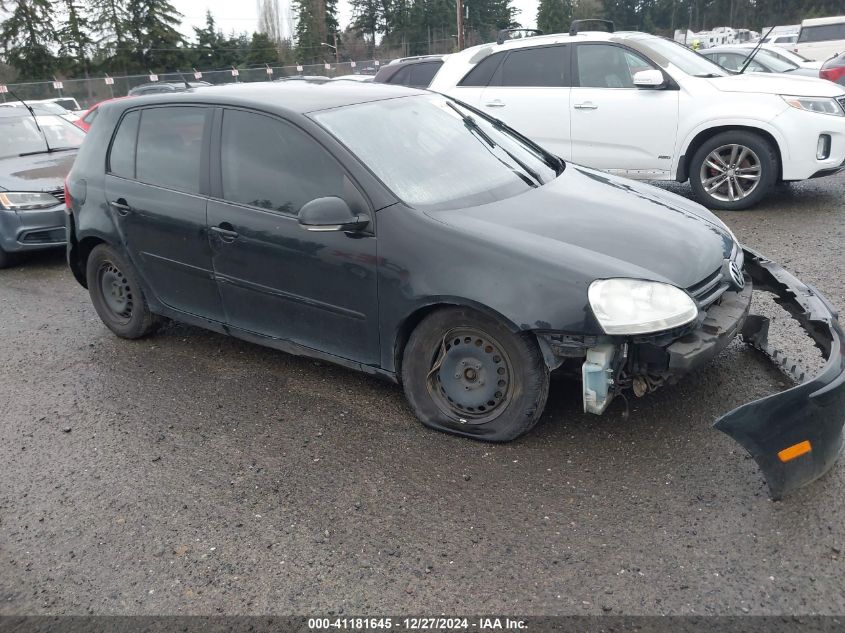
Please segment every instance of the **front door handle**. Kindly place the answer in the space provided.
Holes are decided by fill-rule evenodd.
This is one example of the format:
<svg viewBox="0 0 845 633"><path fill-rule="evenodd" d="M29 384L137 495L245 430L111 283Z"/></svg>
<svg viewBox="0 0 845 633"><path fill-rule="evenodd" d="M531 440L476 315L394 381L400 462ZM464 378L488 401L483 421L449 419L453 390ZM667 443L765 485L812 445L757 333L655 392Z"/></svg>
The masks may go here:
<svg viewBox="0 0 845 633"><path fill-rule="evenodd" d="M227 222L223 222L219 225L210 227L212 231L218 235L223 242L232 242L238 237L238 233L234 230L232 225Z"/></svg>
<svg viewBox="0 0 845 633"><path fill-rule="evenodd" d="M494 99L494 100L489 101L484 104L486 107L493 108L500 108L505 107L505 103L498 99Z"/></svg>
<svg viewBox="0 0 845 633"><path fill-rule="evenodd" d="M587 102L579 103L574 105L574 109L585 110L594 110L598 109L598 106L589 101Z"/></svg>
<svg viewBox="0 0 845 633"><path fill-rule="evenodd" d="M124 216L128 215L128 213L134 209L128 204L124 198L120 198L116 200L109 202L109 205L118 212L119 215Z"/></svg>

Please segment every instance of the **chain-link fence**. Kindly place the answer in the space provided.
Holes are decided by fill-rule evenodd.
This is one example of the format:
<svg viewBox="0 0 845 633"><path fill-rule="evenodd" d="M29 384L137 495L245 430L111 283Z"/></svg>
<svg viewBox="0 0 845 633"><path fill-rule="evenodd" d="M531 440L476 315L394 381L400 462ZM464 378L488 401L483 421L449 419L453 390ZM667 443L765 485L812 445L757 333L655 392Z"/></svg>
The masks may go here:
<svg viewBox="0 0 845 633"><path fill-rule="evenodd" d="M6 85L10 92L4 92L0 86L0 102L15 101L19 98L25 100L36 100L63 97L73 97L83 110L105 99L127 95L132 88L152 81L165 82L207 82L214 85L277 80L295 76L308 76L337 77L349 75L374 75L383 63L378 60L291 66L262 67L204 71L195 75L194 71L148 75L108 76L21 83Z"/></svg>

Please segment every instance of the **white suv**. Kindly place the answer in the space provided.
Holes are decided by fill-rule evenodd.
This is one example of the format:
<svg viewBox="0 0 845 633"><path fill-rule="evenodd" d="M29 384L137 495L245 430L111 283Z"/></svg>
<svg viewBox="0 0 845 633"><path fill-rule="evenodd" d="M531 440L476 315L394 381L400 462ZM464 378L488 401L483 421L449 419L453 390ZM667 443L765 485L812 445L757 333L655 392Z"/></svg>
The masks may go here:
<svg viewBox="0 0 845 633"><path fill-rule="evenodd" d="M832 174L845 169L845 95L841 86L819 79L778 75L734 75L672 40L640 33L583 32L570 35L547 35L473 47L448 57L429 89L449 94L494 116L565 159L632 178L689 181L700 201L713 208L742 209L757 203L778 180L792 181Z"/></svg>

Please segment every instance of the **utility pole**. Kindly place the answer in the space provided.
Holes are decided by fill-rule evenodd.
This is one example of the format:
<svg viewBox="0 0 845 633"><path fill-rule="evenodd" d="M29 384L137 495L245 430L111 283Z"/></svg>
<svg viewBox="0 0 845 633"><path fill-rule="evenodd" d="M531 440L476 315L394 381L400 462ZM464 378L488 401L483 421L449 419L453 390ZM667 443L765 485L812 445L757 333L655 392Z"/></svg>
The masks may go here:
<svg viewBox="0 0 845 633"><path fill-rule="evenodd" d="M336 64L340 64L339 53L337 35L336 31L333 35L334 39L334 48L336 60Z"/></svg>
<svg viewBox="0 0 845 633"><path fill-rule="evenodd" d="M459 52L464 49L464 36L463 13L463 0L456 0L457 33L457 46Z"/></svg>

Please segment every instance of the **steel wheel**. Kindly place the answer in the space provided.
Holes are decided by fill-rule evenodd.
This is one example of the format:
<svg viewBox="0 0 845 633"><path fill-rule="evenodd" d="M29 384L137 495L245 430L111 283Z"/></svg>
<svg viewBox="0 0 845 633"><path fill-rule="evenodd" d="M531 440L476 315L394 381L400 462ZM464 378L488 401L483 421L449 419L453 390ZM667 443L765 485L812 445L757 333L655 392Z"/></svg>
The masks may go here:
<svg viewBox="0 0 845 633"><path fill-rule="evenodd" d="M738 144L727 144L716 148L708 154L701 166L699 177L705 192L714 199L724 202L734 202L746 198L757 188L762 176L762 169L761 162L757 154L749 147Z"/></svg>
<svg viewBox="0 0 845 633"><path fill-rule="evenodd" d="M133 299L131 287L125 275L111 261L105 261L100 267L97 274L99 286L105 305L112 313L115 318L124 323L128 323L132 319Z"/></svg>
<svg viewBox="0 0 845 633"><path fill-rule="evenodd" d="M512 373L511 364L502 347L491 336L472 328L460 328L449 331L434 354L428 378L428 390L437 406L445 413L467 424L484 424L497 416L509 400L512 389Z"/></svg>

